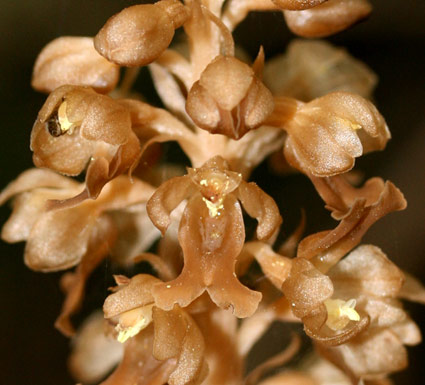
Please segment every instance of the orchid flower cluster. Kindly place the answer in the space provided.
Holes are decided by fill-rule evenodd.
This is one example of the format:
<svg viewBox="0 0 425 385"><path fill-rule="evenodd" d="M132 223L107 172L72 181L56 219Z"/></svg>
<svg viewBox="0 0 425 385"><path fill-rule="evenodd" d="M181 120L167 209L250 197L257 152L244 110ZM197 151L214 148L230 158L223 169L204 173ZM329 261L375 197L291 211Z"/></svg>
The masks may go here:
<svg viewBox="0 0 425 385"><path fill-rule="evenodd" d="M253 62L235 48L232 32L250 11L282 11L288 27L298 36L323 37L341 31L367 16L372 11L368 0L161 0L151 4L134 5L111 17L95 37L61 37L47 44L36 60L32 82L34 89L49 94L30 133L35 168L25 171L0 193L0 205L11 199L13 210L0 235L7 242L26 241L24 261L32 270L46 272L74 269L60 278L66 299L55 326L74 341L69 370L83 384L122 385L246 384L251 385L328 384L331 377L341 384L389 384L388 375L407 366L406 346L421 342L419 329L402 308L401 298L425 303L425 290L417 279L401 271L377 246L361 244L364 233L382 217L407 207L402 192L391 182L375 177L356 187L351 173L357 157L384 148L391 135L383 117L370 100L377 79L370 69L343 50L319 40L294 40L284 54L267 61L261 46ZM283 220L273 197L249 179L252 171L269 156L276 172L300 172L310 179L337 224L335 228L303 237L304 217L293 234L281 244L276 244ZM246 357L274 321L300 323L314 346L314 357L286 367L299 348L300 338L296 336L282 352L254 368L246 368ZM149 263L154 274L114 275L116 285L104 301L103 311L97 310L76 330L71 319L81 306L90 274L107 258L122 270L143 262ZM147 65L163 107L153 106L131 89L140 68ZM164 142L176 142L191 162L186 169L161 161L161 149ZM255 234L247 239L243 212L258 222ZM249 274L260 274L265 279L245 280ZM85 181L72 178L85 172ZM127 67L119 87L121 69Z"/></svg>

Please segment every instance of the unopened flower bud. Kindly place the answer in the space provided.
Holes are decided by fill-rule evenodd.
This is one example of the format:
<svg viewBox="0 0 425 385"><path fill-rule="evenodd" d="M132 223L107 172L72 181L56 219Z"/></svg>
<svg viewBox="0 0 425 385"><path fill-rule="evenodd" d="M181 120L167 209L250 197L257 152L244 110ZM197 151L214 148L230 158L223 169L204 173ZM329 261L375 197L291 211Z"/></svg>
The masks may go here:
<svg viewBox="0 0 425 385"><path fill-rule="evenodd" d="M274 106L272 94L256 76L253 69L246 64L233 57L218 56L208 65L201 75L200 80L195 83L188 94L186 109L189 115L198 126L212 133L227 135L234 139L239 139L249 131L260 126L273 110Z"/></svg>
<svg viewBox="0 0 425 385"><path fill-rule="evenodd" d="M366 0L330 0L313 8L296 11L285 10L284 14L287 25L292 32L300 36L307 37L323 37L331 35L346 29L355 23L361 20L369 15L372 9L370 3Z"/></svg>
<svg viewBox="0 0 425 385"><path fill-rule="evenodd" d="M150 4L136 5L125 9L110 18L96 36L94 42L96 50L103 56L114 63L125 66L142 66L153 62L170 44L174 35L174 31L178 28L185 22L189 15L187 8L179 0L162 0L154 4Z"/></svg>
<svg viewBox="0 0 425 385"><path fill-rule="evenodd" d="M88 37L61 37L54 40L44 47L35 62L32 80L32 86L37 90L43 92L51 92L60 86L67 85L89 86L101 93L107 93L115 88L119 78L119 67L103 58L94 48L93 43L93 39Z"/></svg>

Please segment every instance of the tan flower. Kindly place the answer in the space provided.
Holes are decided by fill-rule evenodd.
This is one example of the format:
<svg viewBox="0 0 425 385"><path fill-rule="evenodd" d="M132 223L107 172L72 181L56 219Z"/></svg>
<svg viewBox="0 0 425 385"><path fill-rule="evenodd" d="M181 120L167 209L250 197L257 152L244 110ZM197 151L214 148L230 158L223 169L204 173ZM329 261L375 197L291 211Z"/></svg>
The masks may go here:
<svg viewBox="0 0 425 385"><path fill-rule="evenodd" d="M105 212L125 208L139 202L146 202L153 191L152 187L135 179L133 183L126 177L120 176L107 185L96 201L89 200L69 208L46 211L46 201L50 199L65 199L74 195L83 186L69 178L58 175L49 170L32 169L25 172L7 187L0 195L0 205L16 194L17 198L13 202L13 213L2 229L2 239L11 242L26 241L24 260L27 266L34 270L46 272L64 270L79 264L74 273L67 273L62 278L62 286L67 296L61 313L55 325L65 334L70 335L74 332L69 318L79 307L84 295L85 283L91 273L108 254L117 237L117 227Z"/></svg>
<svg viewBox="0 0 425 385"><path fill-rule="evenodd" d="M316 99L305 104L290 98L279 97L275 98L276 108L267 123L276 126L281 126L288 134L284 149L285 157L291 165L306 173L316 176L330 176L346 172L354 166L355 158L371 151L383 149L390 137L389 131L384 119L372 103L355 94L343 92L334 92Z"/></svg>
<svg viewBox="0 0 425 385"><path fill-rule="evenodd" d="M115 277L118 285L106 300L104 306L104 316L114 324L120 342L126 343L124 357L122 362L111 376L102 384L106 385L115 384L132 383L141 377L148 383L155 380L162 384L167 382L171 385L200 384L207 374L207 367L204 357L205 344L202 335L195 322L188 313L176 306L168 312L154 306L154 299L151 293L154 285L161 281L151 276L141 274L129 279L122 276Z"/></svg>
<svg viewBox="0 0 425 385"><path fill-rule="evenodd" d="M234 139L239 139L249 131L260 126L272 112L274 107L273 97L255 73L253 69L246 64L233 57L218 56L208 65L202 73L199 81L195 82L189 92L186 103L186 110L189 115L198 126L214 134L222 134ZM264 54L261 50L258 59L261 67L264 60Z"/></svg>
<svg viewBox="0 0 425 385"><path fill-rule="evenodd" d="M377 83L377 77L373 71L362 62L351 56L344 48L333 46L329 42L318 40L306 40L296 39L291 41L285 54L279 55L267 61L264 71L264 82L275 96L287 96L295 98L304 102L308 102L331 92L342 91L357 94L367 99L371 99L372 93Z"/></svg>
<svg viewBox="0 0 425 385"><path fill-rule="evenodd" d="M31 147L34 153L33 159L36 166L48 168L66 175L74 176L79 174L87 167L85 191L68 203L74 204L87 198L95 199L108 181L125 172L134 168L140 158L140 147L139 140L133 132L130 112L125 106L107 96L97 94L89 87L63 86L51 93L39 113L31 134Z"/></svg>
<svg viewBox="0 0 425 385"><path fill-rule="evenodd" d="M364 245L356 249L329 271L329 277L333 283L336 295L343 300L354 299L359 312L367 313L370 318L369 328L342 346L334 347L319 346L319 351L354 378L371 379L378 378L403 369L407 366L407 352L404 345L417 345L421 340L420 332L416 324L406 314L397 298L404 282L404 277L402 273L385 255L379 248L369 245Z"/></svg>
<svg viewBox="0 0 425 385"><path fill-rule="evenodd" d="M98 33L95 38L94 43L96 49L99 53L110 61L123 66L142 66L148 64L156 59L169 45L174 35L174 31L182 25L189 16L189 12L185 6L178 0L161 0L152 5L150 4L136 5L125 9L110 18Z"/></svg>
<svg viewBox="0 0 425 385"><path fill-rule="evenodd" d="M261 294L250 290L239 282L234 273L236 259L242 250L245 234L241 208L238 200L240 200L248 214L258 220L257 235L259 239L266 239L271 237L281 223L281 218L277 207L273 200L253 183L243 181L240 174L230 171L226 162L221 157L215 157L199 169L189 169L189 175L173 178L161 185L147 204L148 213L154 224L164 234L170 222L169 215L183 199L189 198L180 223L179 240L184 256L184 266L182 272L175 280L157 285L153 290L156 306L169 311L177 303L184 308L206 290L217 305L224 308L231 306L236 316L243 317L251 315L255 310L261 298Z"/></svg>
<svg viewBox="0 0 425 385"><path fill-rule="evenodd" d="M36 90L49 93L54 91L58 87L65 85L88 86L100 93L107 93L114 89L119 79L119 66L109 62L96 52L93 45L93 38L87 37L60 37L47 44L42 50L38 56L34 66L32 80L32 85Z"/></svg>
<svg viewBox="0 0 425 385"><path fill-rule="evenodd" d="M86 319L78 331L72 342L72 350L68 362L69 369L72 375L76 380L86 384L98 383L109 372L122 360L124 349L123 345L117 341L112 336L107 334L107 329L102 311L97 311Z"/></svg>
<svg viewBox="0 0 425 385"><path fill-rule="evenodd" d="M312 8L297 11L285 10L284 14L286 22L290 30L299 36L308 37L323 37L331 35L346 29L355 23L363 19L369 15L372 9L370 3L366 0L329 0Z"/></svg>

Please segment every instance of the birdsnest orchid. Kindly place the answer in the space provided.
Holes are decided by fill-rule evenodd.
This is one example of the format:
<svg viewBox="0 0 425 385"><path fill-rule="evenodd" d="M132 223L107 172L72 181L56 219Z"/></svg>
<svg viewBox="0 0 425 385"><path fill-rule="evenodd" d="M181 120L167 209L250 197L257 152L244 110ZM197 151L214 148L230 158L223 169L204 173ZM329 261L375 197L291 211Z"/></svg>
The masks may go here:
<svg viewBox="0 0 425 385"><path fill-rule="evenodd" d="M0 193L0 204L12 199L13 214L3 227L2 239L8 242L26 241L24 261L33 270L47 272L76 268L60 279L67 298L55 326L64 334L74 337L69 369L79 382L109 385L153 385L168 384L253 385L326 384L334 372L342 383L389 383L386 376L407 366L406 345L418 344L422 338L416 325L402 308L401 298L425 303L425 290L418 280L403 272L375 245L360 245L368 229L386 215L407 207L403 193L392 183L375 177L363 182L351 173L357 158L384 148L391 136L386 121L370 99L377 79L371 70L344 51L325 42L295 40L284 54L268 61L262 46L252 63L235 44L232 33L251 11L282 12L289 28L300 37L324 37L343 30L365 18L372 11L368 0L161 0L151 4L136 4L112 16L94 37L61 37L46 45L35 62L32 84L35 89L49 94L36 119L30 136L35 168L23 173ZM268 157L274 171L300 173L310 180L338 224L332 229L304 235L306 212L297 229L285 239L281 230L282 218L274 197L249 179L254 169ZM105 304L75 330L73 316L83 304L88 277L108 257L116 286L101 294ZM273 322L294 326L288 345L258 365L248 363ZM162 106L155 106L130 89L143 66L147 66ZM187 158L177 165L168 163L162 152L166 142L175 142ZM304 342L298 334L304 333L313 341L314 357L290 363ZM258 222L255 233L250 231L250 216ZM84 183L71 179L84 173Z"/></svg>

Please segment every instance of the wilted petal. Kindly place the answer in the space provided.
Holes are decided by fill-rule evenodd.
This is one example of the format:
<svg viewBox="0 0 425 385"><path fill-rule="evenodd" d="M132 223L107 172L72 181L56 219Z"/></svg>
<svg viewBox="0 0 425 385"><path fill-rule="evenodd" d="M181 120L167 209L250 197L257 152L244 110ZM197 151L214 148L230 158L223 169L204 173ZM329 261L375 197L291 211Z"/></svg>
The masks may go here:
<svg viewBox="0 0 425 385"><path fill-rule="evenodd" d="M344 30L352 25L368 16L372 8L367 0L330 0L313 8L299 11L284 11L285 20L290 30L297 35L305 37L325 37Z"/></svg>
<svg viewBox="0 0 425 385"><path fill-rule="evenodd" d="M93 38L87 37L71 37L70 36L57 38L45 46L38 56L34 66L32 81L32 85L36 90L48 93L63 85L79 85L92 87L98 92L103 93L107 93L115 88L119 78L119 67L103 58L94 48L93 43Z"/></svg>
<svg viewBox="0 0 425 385"><path fill-rule="evenodd" d="M96 383L102 379L121 359L123 355L123 345L118 342L114 339L105 335L105 321L102 312L98 311L90 316L83 324L73 342L73 348L68 362L69 368L73 376L79 381L89 384Z"/></svg>
<svg viewBox="0 0 425 385"><path fill-rule="evenodd" d="M256 233L259 240L269 239L282 223L282 219L279 213L279 209L273 199L262 190L253 182L248 183L243 180L236 191L238 199L240 200L244 208L251 217L257 219L258 225Z"/></svg>

